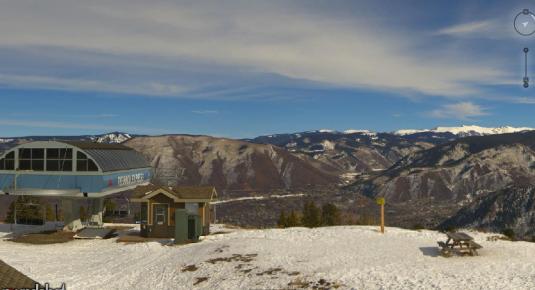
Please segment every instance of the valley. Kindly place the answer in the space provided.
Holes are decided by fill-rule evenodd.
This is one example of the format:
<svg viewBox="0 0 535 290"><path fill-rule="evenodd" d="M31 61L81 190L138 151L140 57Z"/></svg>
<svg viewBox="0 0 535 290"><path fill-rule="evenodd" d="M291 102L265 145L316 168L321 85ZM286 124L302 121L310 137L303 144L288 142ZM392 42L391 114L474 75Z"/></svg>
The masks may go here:
<svg viewBox="0 0 535 290"><path fill-rule="evenodd" d="M463 126L455 128L440 127L432 130L402 130L390 133L378 133L365 130L348 130L343 132L323 130L261 136L242 140L192 135L137 136L118 132L92 136L44 137L1 138L3 149L28 141L54 138L59 139L90 140L103 143L121 143L142 153L154 169L154 182L165 186L186 185L214 185L219 192L218 221L248 227L262 228L275 226L280 212L301 211L304 201L311 200L319 205L331 203L341 210L344 224L373 224L377 222L378 208L375 204L375 197L385 197L387 201L387 225L408 228L434 228L448 226L484 227L496 231L511 228L516 230L520 238L529 238L534 234L525 228L535 225L535 220L526 217L519 207L506 215L516 217L511 222L497 222L505 218L498 212L480 204L503 190L516 191L512 186L530 186L535 180L535 132L513 127L485 128L474 126ZM469 223L463 218L471 209L476 218ZM119 194L128 197L129 192Z"/></svg>

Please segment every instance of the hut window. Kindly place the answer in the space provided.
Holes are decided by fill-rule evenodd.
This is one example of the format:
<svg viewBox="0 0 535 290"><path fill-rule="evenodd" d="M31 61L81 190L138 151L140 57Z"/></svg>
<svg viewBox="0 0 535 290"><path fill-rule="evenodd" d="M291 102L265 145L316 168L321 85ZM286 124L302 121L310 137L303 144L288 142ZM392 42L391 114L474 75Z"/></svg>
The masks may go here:
<svg viewBox="0 0 535 290"><path fill-rule="evenodd" d="M190 214L195 215L199 213L199 207L198 203L186 203L185 207L188 214Z"/></svg>
<svg viewBox="0 0 535 290"><path fill-rule="evenodd" d="M162 225L166 224L167 207L168 206L163 204L161 205L156 205L154 206L155 216L155 224L158 225Z"/></svg>
<svg viewBox="0 0 535 290"><path fill-rule="evenodd" d="M46 171L72 171L73 164L72 157L72 149L68 148L69 149L62 149L50 148L46 150L46 158L47 156L46 165Z"/></svg>
<svg viewBox="0 0 535 290"><path fill-rule="evenodd" d="M15 152L13 151L9 153L4 157L5 158L0 159L0 170L14 170L15 168Z"/></svg>
<svg viewBox="0 0 535 290"><path fill-rule="evenodd" d="M85 154L81 152L77 152L77 171L98 171L98 168L93 160L89 159L86 154Z"/></svg>
<svg viewBox="0 0 535 290"><path fill-rule="evenodd" d="M19 151L19 169L23 170L44 171L44 149L36 148L20 148Z"/></svg>

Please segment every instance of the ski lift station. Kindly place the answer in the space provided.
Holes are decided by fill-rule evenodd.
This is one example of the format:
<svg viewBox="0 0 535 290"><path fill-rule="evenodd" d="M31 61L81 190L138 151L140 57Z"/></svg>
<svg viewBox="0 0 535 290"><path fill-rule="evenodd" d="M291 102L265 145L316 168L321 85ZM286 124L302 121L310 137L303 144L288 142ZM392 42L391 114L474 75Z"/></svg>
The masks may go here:
<svg viewBox="0 0 535 290"><path fill-rule="evenodd" d="M152 168L141 154L126 146L117 144L103 144L90 142L66 141L36 141L14 147L0 155L0 194L48 197L54 197L61 200L61 208L64 218L65 230L76 231L83 227L80 218L80 206L82 202L89 203L89 224L102 227L103 201L104 197L119 192L132 189L139 185L147 185L152 175Z"/></svg>

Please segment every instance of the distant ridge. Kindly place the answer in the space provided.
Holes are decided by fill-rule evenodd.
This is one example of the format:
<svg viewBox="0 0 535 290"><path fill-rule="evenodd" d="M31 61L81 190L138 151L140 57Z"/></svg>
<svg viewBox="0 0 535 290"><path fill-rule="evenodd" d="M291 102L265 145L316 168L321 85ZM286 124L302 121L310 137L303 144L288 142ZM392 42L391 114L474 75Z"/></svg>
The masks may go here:
<svg viewBox="0 0 535 290"><path fill-rule="evenodd" d="M473 125L463 125L459 127L437 127L433 129L407 129L399 130L392 133L403 136L415 134L420 133L449 133L460 136L477 136L490 135L512 133L535 130L535 128L525 127L513 127L509 126L493 127L484 127Z"/></svg>

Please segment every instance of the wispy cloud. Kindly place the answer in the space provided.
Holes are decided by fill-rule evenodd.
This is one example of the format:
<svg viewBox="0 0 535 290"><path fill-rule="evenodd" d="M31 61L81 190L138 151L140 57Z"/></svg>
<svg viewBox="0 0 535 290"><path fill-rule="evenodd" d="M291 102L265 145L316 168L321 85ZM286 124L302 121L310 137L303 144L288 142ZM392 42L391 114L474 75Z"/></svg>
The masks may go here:
<svg viewBox="0 0 535 290"><path fill-rule="evenodd" d="M106 113L84 114L69 114L65 113L60 115L64 118L71 118L75 119L76 118L91 119L114 118L121 116L119 114L111 113ZM5 115L13 117L31 117L46 118L50 118L57 117L57 114L46 113L32 112L10 112L6 114Z"/></svg>
<svg viewBox="0 0 535 290"><path fill-rule="evenodd" d="M475 34L476 33L485 33L490 31L494 29L496 25L491 21L486 20L484 21L478 21L466 23L458 24L440 29L436 34L441 35L459 36Z"/></svg>
<svg viewBox="0 0 535 290"><path fill-rule="evenodd" d="M217 114L220 112L216 110L193 110L192 113L205 115L208 114Z"/></svg>
<svg viewBox="0 0 535 290"><path fill-rule="evenodd" d="M61 65L50 65L40 58L41 66L23 59L15 65L16 69L0 68L0 83L9 86L45 88L68 90L97 91L171 97L192 97L191 90L229 81L235 86L242 84L239 79L252 74L258 77L254 81L261 84L265 75L276 75L291 80L303 80L337 86L390 91L403 94L413 93L451 97L478 95L480 85L497 83L509 75L496 61L443 51L439 42L417 30L393 29L388 21L380 21L381 15L370 16L356 9L353 14L342 18L307 5L301 7L293 2L226 1L224 6L197 0L193 6L167 1L135 2L123 0L100 2L76 2L65 0L55 0L45 3L19 0L4 3L0 12L0 47L46 48L61 51L76 51L79 55L76 62L64 61L59 52L54 60ZM488 24L483 22L443 29L442 33L459 34L485 28ZM138 61L142 61L145 67L131 68ZM108 56L109 61L103 61L98 54ZM52 76L49 67L59 68ZM72 71L76 72L77 78L71 78Z"/></svg>
<svg viewBox="0 0 535 290"><path fill-rule="evenodd" d="M41 120L31 120L9 119L0 119L0 125L6 126L21 127L39 128L56 129L70 129L93 130L98 130L103 132L112 131L118 131L137 132L141 133L145 132L149 132L153 134L161 133L165 133L167 131L159 128L150 128L135 126L106 125L100 124L75 123L71 122L61 122Z"/></svg>
<svg viewBox="0 0 535 290"><path fill-rule="evenodd" d="M115 118L119 116L118 114L108 113L104 113L100 114L89 114L73 115L73 117L75 117L77 116L81 118L98 118L96 119L103 118Z"/></svg>
<svg viewBox="0 0 535 290"><path fill-rule="evenodd" d="M105 92L118 93L125 93L139 95L175 96L187 91L187 89L174 84L165 84L151 81L147 82L131 83L116 83L110 80L101 80L59 77L36 75L16 75L0 74L0 86L20 88L33 88L75 91Z"/></svg>
<svg viewBox="0 0 535 290"><path fill-rule="evenodd" d="M435 118L447 119L464 120L472 120L473 117L478 117L482 116L489 115L487 109L480 106L471 102L458 102L460 103L448 104L444 105L437 109L430 111L428 115Z"/></svg>
<svg viewBox="0 0 535 290"><path fill-rule="evenodd" d="M511 98L510 101L517 104L527 104L531 105L535 104L535 98L523 97L514 97L516 98Z"/></svg>

